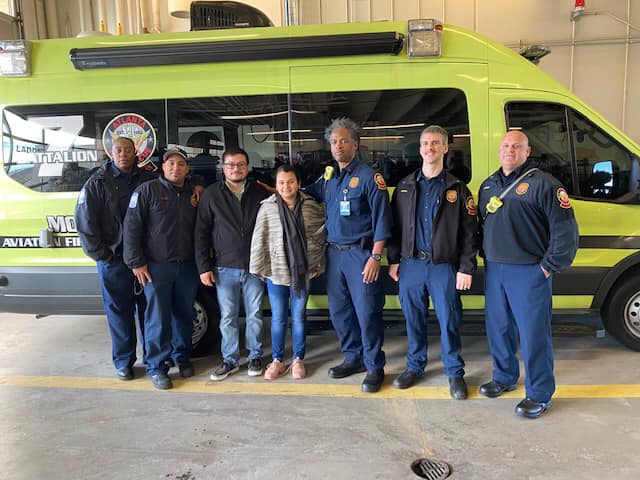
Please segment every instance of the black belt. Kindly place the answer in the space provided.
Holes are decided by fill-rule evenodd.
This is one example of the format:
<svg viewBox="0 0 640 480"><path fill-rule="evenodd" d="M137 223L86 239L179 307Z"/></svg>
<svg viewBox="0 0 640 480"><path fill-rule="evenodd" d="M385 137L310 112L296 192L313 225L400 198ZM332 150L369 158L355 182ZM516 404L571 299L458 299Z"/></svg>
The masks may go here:
<svg viewBox="0 0 640 480"><path fill-rule="evenodd" d="M328 243L329 247L342 251L346 251L351 250L356 248L360 248L360 242L352 244L346 244Z"/></svg>
<svg viewBox="0 0 640 480"><path fill-rule="evenodd" d="M431 254L427 252L416 250L412 258L422 260L427 260L431 259Z"/></svg>

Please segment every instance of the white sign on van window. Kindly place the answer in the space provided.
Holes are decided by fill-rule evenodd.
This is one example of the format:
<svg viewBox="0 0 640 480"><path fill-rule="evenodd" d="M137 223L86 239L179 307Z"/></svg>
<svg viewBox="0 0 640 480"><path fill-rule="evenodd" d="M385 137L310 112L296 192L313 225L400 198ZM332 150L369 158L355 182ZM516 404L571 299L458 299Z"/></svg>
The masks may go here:
<svg viewBox="0 0 640 480"><path fill-rule="evenodd" d="M5 115L10 127L10 132L12 140L11 164L40 164L38 176L61 176L63 169L63 164L88 162L95 164L99 163L100 153L96 148L96 139L87 137L79 136L84 124L83 115L52 116L46 117L27 117L26 120L6 110Z"/></svg>

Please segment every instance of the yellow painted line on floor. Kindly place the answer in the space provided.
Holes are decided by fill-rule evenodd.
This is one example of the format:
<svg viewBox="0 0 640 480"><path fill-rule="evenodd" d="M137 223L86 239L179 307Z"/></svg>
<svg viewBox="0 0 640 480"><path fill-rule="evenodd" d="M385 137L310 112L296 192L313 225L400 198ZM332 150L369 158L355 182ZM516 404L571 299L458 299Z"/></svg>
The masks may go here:
<svg viewBox="0 0 640 480"><path fill-rule="evenodd" d="M365 394L360 391L360 384L344 384L330 383L324 384L301 382L267 382L262 380L242 382L225 381L219 382L173 379L174 388L164 392L160 392L152 386L150 379L146 377L124 382L113 378L93 377L45 376L0 376L0 387L13 387L133 391L153 391L161 393L191 393L233 395L255 395L356 398L401 399L450 399L448 386L418 386L405 390L399 390L386 383L377 394ZM640 398L640 384L604 384L602 385L558 385L553 398ZM523 398L525 388L520 384L516 390L503 394L500 398ZM478 386L469 385L470 398L485 398L477 393Z"/></svg>

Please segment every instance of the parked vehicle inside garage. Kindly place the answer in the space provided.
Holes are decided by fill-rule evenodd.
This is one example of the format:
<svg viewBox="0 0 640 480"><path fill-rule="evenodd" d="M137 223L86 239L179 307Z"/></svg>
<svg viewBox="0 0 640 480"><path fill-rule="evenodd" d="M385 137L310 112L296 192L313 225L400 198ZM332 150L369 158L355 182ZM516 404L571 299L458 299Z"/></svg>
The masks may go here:
<svg viewBox="0 0 640 480"><path fill-rule="evenodd" d="M334 117L347 116L362 124L360 157L382 173L390 186L419 165L418 136L425 125L440 124L451 133L447 167L476 193L482 180L498 167L498 143L508 129L520 129L528 135L534 159L565 184L580 226L580 249L572 268L553 279L555 314L600 314L607 331L626 346L640 351L640 146L533 64L503 46L473 32L429 19L408 22L305 26L35 41L25 47L7 42L0 44L0 106L2 110L2 168L0 172L0 311L39 314L95 314L103 312L95 264L81 253L72 213L82 184L105 157L105 127L125 114L147 121L156 140L146 159L157 164L166 148L178 145L195 158L197 169L215 174L221 151L236 144L248 151L254 177L269 183L274 168L285 161L300 165L306 184L316 180L331 159L322 131ZM214 292L202 287L195 306L194 344L211 346L217 331L218 312ZM313 283L308 308L318 316L327 315L326 290L322 276ZM484 308L481 268L472 290L463 296L464 308L471 313ZM399 312L396 285L388 279L386 310ZM148 137L138 139L143 153Z"/></svg>

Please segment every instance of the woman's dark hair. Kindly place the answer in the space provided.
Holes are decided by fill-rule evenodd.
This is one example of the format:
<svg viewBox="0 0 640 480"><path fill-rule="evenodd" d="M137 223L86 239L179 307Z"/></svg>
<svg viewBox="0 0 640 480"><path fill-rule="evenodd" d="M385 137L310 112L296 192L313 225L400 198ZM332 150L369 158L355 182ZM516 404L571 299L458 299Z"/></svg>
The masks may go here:
<svg viewBox="0 0 640 480"><path fill-rule="evenodd" d="M281 172L286 173L292 172L295 174L296 178L298 181L298 183L302 183L301 176L299 169L295 166L290 164L284 164L277 168L276 173L276 179L279 172L280 174Z"/></svg>

